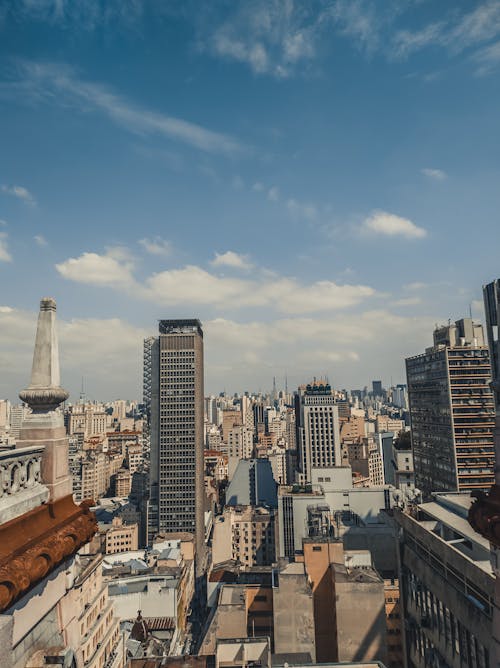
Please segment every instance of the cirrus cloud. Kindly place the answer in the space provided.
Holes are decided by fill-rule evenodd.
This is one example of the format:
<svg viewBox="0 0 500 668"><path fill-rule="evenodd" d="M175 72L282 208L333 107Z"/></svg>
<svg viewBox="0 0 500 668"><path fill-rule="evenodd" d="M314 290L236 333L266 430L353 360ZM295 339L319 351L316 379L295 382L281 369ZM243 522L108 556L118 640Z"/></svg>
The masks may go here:
<svg viewBox="0 0 500 668"><path fill-rule="evenodd" d="M36 204L36 200L29 190L23 186L17 185L12 185L2 184L0 187L1 192L10 195L27 203L32 205Z"/></svg>

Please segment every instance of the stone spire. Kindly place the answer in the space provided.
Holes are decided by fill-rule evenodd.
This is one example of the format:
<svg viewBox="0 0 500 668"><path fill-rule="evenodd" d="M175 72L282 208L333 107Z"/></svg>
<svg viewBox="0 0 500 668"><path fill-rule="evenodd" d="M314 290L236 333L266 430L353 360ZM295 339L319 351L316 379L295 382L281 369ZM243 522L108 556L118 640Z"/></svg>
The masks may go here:
<svg viewBox="0 0 500 668"><path fill-rule="evenodd" d="M33 413L45 413L53 411L69 396L68 392L60 387L59 357L56 324L56 301L51 298L43 298L40 303L40 310L38 320L30 384L28 388L20 392L19 397L32 408Z"/></svg>

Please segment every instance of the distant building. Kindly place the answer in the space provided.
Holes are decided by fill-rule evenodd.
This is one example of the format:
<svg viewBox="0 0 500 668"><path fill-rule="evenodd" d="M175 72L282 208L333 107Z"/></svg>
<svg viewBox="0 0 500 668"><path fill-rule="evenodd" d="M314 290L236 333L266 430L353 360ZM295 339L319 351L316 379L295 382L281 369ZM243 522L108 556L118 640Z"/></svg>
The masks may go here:
<svg viewBox="0 0 500 668"><path fill-rule="evenodd" d="M434 491L462 491L487 490L493 482L494 455L493 436L494 416L494 402L491 387L491 369L488 349L484 342L482 326L467 318L434 331L434 345L423 354L406 359L406 364L412 434L412 444L416 485L427 498Z"/></svg>
<svg viewBox="0 0 500 668"><path fill-rule="evenodd" d="M246 568L255 566L270 565L276 561L276 554L277 514L276 509L263 507L241 506L227 506L224 510L222 515L216 518L212 542L212 560L214 564L232 560L236 561Z"/></svg>
<svg viewBox="0 0 500 668"><path fill-rule="evenodd" d="M112 554L134 550L138 549L138 524L124 524L120 517L113 518L111 526L104 527L99 531L103 534L104 544L104 554Z"/></svg>
<svg viewBox="0 0 500 668"><path fill-rule="evenodd" d="M273 508L277 508L277 486L273 476L272 468L268 459L262 458L255 458L257 459L240 460L237 467L234 475L226 491L226 505L235 506L267 506Z"/></svg>
<svg viewBox="0 0 500 668"><path fill-rule="evenodd" d="M341 465L340 427L338 409L331 387L328 383L316 381L300 389L297 397L299 412L298 428L299 440L301 482L311 482L311 467L329 467Z"/></svg>

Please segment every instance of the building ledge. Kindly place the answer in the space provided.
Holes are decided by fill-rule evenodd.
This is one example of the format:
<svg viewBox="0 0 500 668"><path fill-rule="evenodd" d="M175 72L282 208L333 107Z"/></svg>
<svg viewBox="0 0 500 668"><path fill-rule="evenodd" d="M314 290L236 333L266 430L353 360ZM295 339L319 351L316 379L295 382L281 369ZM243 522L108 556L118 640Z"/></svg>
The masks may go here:
<svg viewBox="0 0 500 668"><path fill-rule="evenodd" d="M71 494L54 502L37 507L20 516L0 525L0 612L5 611L18 599L25 594L66 559L77 552L79 548L90 540L97 530L97 524L94 514L89 511L90 502L84 502L79 506L75 505Z"/></svg>

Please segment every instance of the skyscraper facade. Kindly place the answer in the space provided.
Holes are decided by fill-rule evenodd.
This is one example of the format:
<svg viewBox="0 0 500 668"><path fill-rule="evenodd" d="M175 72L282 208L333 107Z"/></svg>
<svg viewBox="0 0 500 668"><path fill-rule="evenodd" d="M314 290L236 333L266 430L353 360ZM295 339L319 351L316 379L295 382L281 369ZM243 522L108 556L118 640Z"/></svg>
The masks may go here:
<svg viewBox="0 0 500 668"><path fill-rule="evenodd" d="M298 403L299 410L298 431L300 451L301 483L311 482L311 467L325 468L341 465L341 453L338 408L335 403L335 399L331 387L327 382L316 381L306 386L299 388Z"/></svg>
<svg viewBox="0 0 500 668"><path fill-rule="evenodd" d="M482 326L467 318L437 329L434 333L434 345L423 354L406 359L406 364L416 487L427 497L434 491L464 491L487 490L493 482L494 457L493 432L495 413L493 395L490 387L491 371L489 352L484 340Z"/></svg>
<svg viewBox="0 0 500 668"><path fill-rule="evenodd" d="M161 320L159 324L159 335L151 342L150 369L150 424L151 453L150 458L150 501L149 534L175 532L189 532L195 534L198 564L202 561L204 550L204 483L203 474L204 402L203 379L203 332L200 320Z"/></svg>

